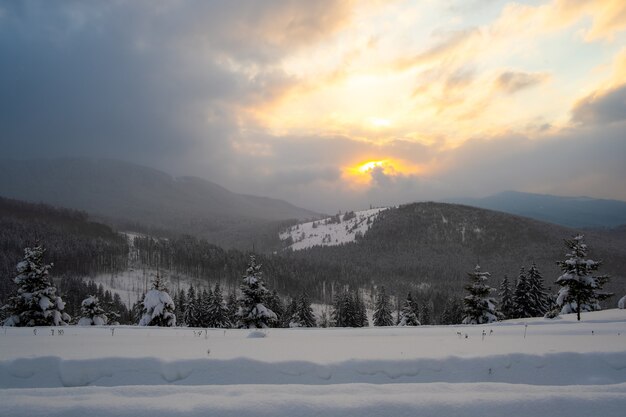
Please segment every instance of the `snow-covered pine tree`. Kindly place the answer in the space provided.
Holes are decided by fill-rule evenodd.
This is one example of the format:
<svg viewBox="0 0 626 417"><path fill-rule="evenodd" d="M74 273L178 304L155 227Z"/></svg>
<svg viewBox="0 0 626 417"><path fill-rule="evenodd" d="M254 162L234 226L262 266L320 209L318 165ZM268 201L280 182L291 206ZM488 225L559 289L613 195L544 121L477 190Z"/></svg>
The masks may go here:
<svg viewBox="0 0 626 417"><path fill-rule="evenodd" d="M548 310L549 304L548 295L544 286L544 280L535 263L533 262L528 272L529 295L531 302L531 317L543 317Z"/></svg>
<svg viewBox="0 0 626 417"><path fill-rule="evenodd" d="M399 326L419 326L420 324L416 310L415 303L410 292L409 292L405 301L402 309L400 315L400 319Z"/></svg>
<svg viewBox="0 0 626 417"><path fill-rule="evenodd" d="M105 325L109 322L106 314L104 310L103 310L97 297L93 296L89 296L81 302L81 317L77 324L80 326Z"/></svg>
<svg viewBox="0 0 626 417"><path fill-rule="evenodd" d="M379 290L377 295L375 307L375 311L373 316L374 326L393 326L393 320L391 307L389 297L386 293L384 285Z"/></svg>
<svg viewBox="0 0 626 417"><path fill-rule="evenodd" d="M295 307L295 311L289 324L289 327L316 327L316 320L312 309L311 304L306 293L302 293L298 298Z"/></svg>
<svg viewBox="0 0 626 417"><path fill-rule="evenodd" d="M500 300L499 307L499 311L503 319L507 319L514 318L515 314L514 294L511 290L508 278L506 274L500 285L499 290L500 288L499 294Z"/></svg>
<svg viewBox="0 0 626 417"><path fill-rule="evenodd" d="M172 327L176 326L176 317L174 313L175 307L173 300L168 293L165 285L158 273L152 283L152 289L145 294L143 301L143 314L138 324L140 326L151 326Z"/></svg>
<svg viewBox="0 0 626 417"><path fill-rule="evenodd" d="M598 269L602 262L586 259L588 250L587 246L584 242L584 236L579 234L571 240L565 240L565 245L571 250L566 255L566 260L557 262L563 273L555 282L561 286L556 302L561 309L561 314L576 313L579 321L581 311L596 311L602 309L599 302L612 296L614 294L601 291L603 286L609 279L608 275L598 276L593 276L592 273Z"/></svg>
<svg viewBox="0 0 626 417"><path fill-rule="evenodd" d="M618 302L618 308L621 309L626 309L626 294L625 296L621 298Z"/></svg>
<svg viewBox="0 0 626 417"><path fill-rule="evenodd" d="M216 283L211 298L211 303L208 308L208 323L207 327L216 328L228 328L232 326L228 317L228 309L224 300L221 288L218 282Z"/></svg>
<svg viewBox="0 0 626 417"><path fill-rule="evenodd" d="M256 263L256 257L251 254L249 264L240 289L242 294L239 300L238 323L238 328L267 328L278 320L275 313L265 305L269 292L266 288L262 276L261 265Z"/></svg>
<svg viewBox="0 0 626 417"><path fill-rule="evenodd" d="M521 267L519 275L516 284L513 298L514 302L514 318L524 318L533 317L533 301L530 294L530 284L524 267Z"/></svg>
<svg viewBox="0 0 626 417"><path fill-rule="evenodd" d="M495 300L489 296L493 289L484 282L491 276L488 272L481 272L481 267L477 265L473 273L468 273L470 283L465 288L470 294L464 298L464 315L463 324L478 324L489 323L497 321L497 316Z"/></svg>
<svg viewBox="0 0 626 417"><path fill-rule="evenodd" d="M60 296L56 295L56 289L47 276L53 264L44 264L43 258L46 249L39 245L33 248L25 247L23 260L17 264L16 269L18 274L13 281L18 287L16 293L9 298L8 302L3 308L9 317L4 320L4 326L30 327L35 326L55 326L66 325L71 319L69 315L63 311L65 304Z"/></svg>

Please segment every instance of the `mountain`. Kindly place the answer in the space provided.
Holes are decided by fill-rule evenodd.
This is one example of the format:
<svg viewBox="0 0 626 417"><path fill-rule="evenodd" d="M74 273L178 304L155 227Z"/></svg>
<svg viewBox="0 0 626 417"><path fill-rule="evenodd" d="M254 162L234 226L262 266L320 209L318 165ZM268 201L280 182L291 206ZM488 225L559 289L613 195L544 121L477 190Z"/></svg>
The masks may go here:
<svg viewBox="0 0 626 417"><path fill-rule="evenodd" d="M316 229L305 223L292 227L281 235L295 250L286 250L282 256L307 262L311 269L316 269L333 278L335 282L318 283L318 288L340 288L345 284L366 288L385 285L390 294L405 296L407 291L417 292L419 299L430 299L440 306L449 294L463 295L468 273L478 264L493 275L488 284L496 288L506 273L513 282L518 275L521 267L528 268L534 261L546 280L546 284L556 290L554 282L561 273L555 262L563 259L567 250L562 240L578 234L578 230L506 213L460 205L440 203L415 203L380 211L368 227L364 229L362 237L355 236L354 243L333 246L333 239L327 239L316 246L294 244L321 241L314 235L327 233L323 227L327 220L319 220ZM599 271L613 276L606 289L623 295L626 291L626 235L611 231L591 230L585 232L590 258L604 262ZM350 229L350 220L341 219L335 230ZM303 232L300 240L293 238ZM357 219L366 214L357 213Z"/></svg>
<svg viewBox="0 0 626 417"><path fill-rule="evenodd" d="M447 202L500 211L532 218L543 221L575 228L609 228L626 224L626 202L616 200L596 199L585 197L565 197L549 195L525 193L512 191L508 191L482 198L460 198L444 200Z"/></svg>
<svg viewBox="0 0 626 417"><path fill-rule="evenodd" d="M250 246L264 234L273 233L285 220L314 218L318 214L298 207L281 200L235 193L207 180L191 177L177 178L158 170L116 160L75 158L18 161L14 160L0 160L0 196L35 202L39 202L86 211L92 215L103 218L121 228L147 228L167 230L177 233L190 233L226 246Z"/></svg>

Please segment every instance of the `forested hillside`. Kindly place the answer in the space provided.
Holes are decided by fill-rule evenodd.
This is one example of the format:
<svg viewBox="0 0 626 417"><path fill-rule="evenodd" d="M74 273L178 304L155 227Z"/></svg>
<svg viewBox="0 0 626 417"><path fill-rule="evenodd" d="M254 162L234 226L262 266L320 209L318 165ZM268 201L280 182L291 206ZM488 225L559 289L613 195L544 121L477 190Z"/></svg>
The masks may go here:
<svg viewBox="0 0 626 417"><path fill-rule="evenodd" d="M107 226L89 221L87 214L79 211L53 207L48 205L28 203L4 198L0 198L0 304L3 304L7 296L15 288L12 280L16 274L15 269L17 262L22 259L25 247L33 246L38 242L45 246L47 251L45 257L47 263L53 262L52 277L82 277L104 272L120 271L127 267L128 253L127 239Z"/></svg>

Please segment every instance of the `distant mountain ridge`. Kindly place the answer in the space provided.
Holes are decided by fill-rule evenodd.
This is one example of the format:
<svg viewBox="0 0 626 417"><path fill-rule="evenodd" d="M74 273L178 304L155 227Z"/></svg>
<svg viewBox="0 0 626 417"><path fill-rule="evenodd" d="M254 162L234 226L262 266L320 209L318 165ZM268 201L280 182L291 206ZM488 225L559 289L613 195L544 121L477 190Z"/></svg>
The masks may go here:
<svg viewBox="0 0 626 417"><path fill-rule="evenodd" d="M482 198L462 198L446 199L445 202L459 204L505 212L565 226L577 228L610 228L626 224L626 202L617 200L597 199L586 197L568 197L507 191Z"/></svg>
<svg viewBox="0 0 626 417"><path fill-rule="evenodd" d="M0 160L0 195L27 201L44 203L86 211L93 215L128 223L137 223L150 227L197 235L226 246L235 246L253 240L248 231L253 230L290 219L302 220L317 217L318 213L300 208L281 200L235 193L207 180L193 177L176 178L159 170L116 160L80 158L21 160Z"/></svg>

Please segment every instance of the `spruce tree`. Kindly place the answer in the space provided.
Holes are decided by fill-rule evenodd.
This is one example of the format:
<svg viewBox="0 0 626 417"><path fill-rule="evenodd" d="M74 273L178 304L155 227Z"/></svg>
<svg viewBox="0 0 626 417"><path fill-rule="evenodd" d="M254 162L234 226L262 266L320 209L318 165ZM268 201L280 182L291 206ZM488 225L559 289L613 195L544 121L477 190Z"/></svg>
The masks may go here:
<svg viewBox="0 0 626 417"><path fill-rule="evenodd" d="M416 304L413 299L411 293L409 292L405 301L402 309L400 315L400 319L399 326L419 326L420 324L418 317L416 313Z"/></svg>
<svg viewBox="0 0 626 417"><path fill-rule="evenodd" d="M521 267L519 275L516 284L514 294L514 318L524 318L533 317L533 300L531 299L529 278L528 280L524 267Z"/></svg>
<svg viewBox="0 0 626 417"><path fill-rule="evenodd" d="M271 310L276 314L277 320L271 324L271 327L282 327L283 323L284 315L285 313L283 303L278 294L276 290L273 290L268 296L266 303L267 307Z"/></svg>
<svg viewBox="0 0 626 417"><path fill-rule="evenodd" d="M209 311L210 307L213 302L213 295L211 289L207 290L206 287L199 295L197 302L198 310L198 326L203 328L210 327Z"/></svg>
<svg viewBox="0 0 626 417"><path fill-rule="evenodd" d="M579 234L571 240L565 240L565 244L570 251L566 256L566 260L557 262L563 273L555 282L561 286L556 302L561 309L561 314L576 313L579 321L581 311L595 311L601 309L600 301L608 298L614 294L602 292L602 288L609 278L607 275L597 276L592 275L594 271L597 271L602 262L586 259L588 250L587 246L584 242L584 236Z"/></svg>
<svg viewBox="0 0 626 417"><path fill-rule="evenodd" d="M53 264L44 264L43 258L46 249L39 245L33 248L25 247L23 260L17 264L16 269L18 274L13 281L18 287L16 293L10 297L7 304L3 307L8 317L4 322L5 326L30 327L35 326L55 326L66 325L70 320L70 316L64 312L65 304L60 296L56 295L56 288L47 277Z"/></svg>
<svg viewBox="0 0 626 417"><path fill-rule="evenodd" d="M295 311L292 315L292 318L290 322L289 327L316 327L316 320L312 309L311 304L306 293L302 293L299 297L295 305Z"/></svg>
<svg viewBox="0 0 626 417"><path fill-rule="evenodd" d="M351 295L346 291L338 293L335 297L335 300L331 316L334 323L335 327L356 327L356 313L354 310L354 304Z"/></svg>
<svg viewBox="0 0 626 417"><path fill-rule="evenodd" d="M237 296L234 292L230 292L228 296L226 305L228 312L228 320L231 324L231 328L236 326L237 320L238 320L237 316L238 308Z"/></svg>
<svg viewBox="0 0 626 417"><path fill-rule="evenodd" d="M283 314L283 319L281 324L282 326L287 328L291 327L291 323L293 319L293 318L296 314L297 309L298 307L296 298L292 298L290 302L287 305Z"/></svg>
<svg viewBox="0 0 626 417"><path fill-rule="evenodd" d="M238 327L243 328L267 328L278 320L275 313L264 304L268 298L269 292L266 288L262 276L261 265L256 263L255 255L251 255L249 265L240 287L242 295L239 300L238 321Z"/></svg>
<svg viewBox="0 0 626 417"><path fill-rule="evenodd" d="M353 307L352 308L354 312L354 321L352 327L369 327L369 321L367 316L367 312L365 302L359 294L358 288L353 294L351 298Z"/></svg>
<svg viewBox="0 0 626 417"><path fill-rule="evenodd" d="M373 317L374 322L374 326L393 326L393 319L388 295L386 293L385 288L383 285L378 292L376 300L374 316Z"/></svg>
<svg viewBox="0 0 626 417"><path fill-rule="evenodd" d="M104 310L103 310L97 297L90 296L81 302L81 317L77 324L80 326L105 325L109 322L106 314Z"/></svg>
<svg viewBox="0 0 626 417"><path fill-rule="evenodd" d="M174 313L175 307L174 303L167 291L165 284L158 273L152 283L152 288L145 295L143 301L143 314L139 322L139 326L150 326L173 327L176 325L176 317Z"/></svg>
<svg viewBox="0 0 626 417"><path fill-rule="evenodd" d="M464 315L463 303L459 299L455 298L449 298L446 303L441 318L441 323L447 325L459 324L463 321Z"/></svg>
<svg viewBox="0 0 626 417"><path fill-rule="evenodd" d="M177 319L177 324L180 326L187 325L185 317L185 309L187 305L187 301L185 291L181 288L178 292L174 301L176 308L175 312Z"/></svg>
<svg viewBox="0 0 626 417"><path fill-rule="evenodd" d="M187 326L192 327L200 327L200 320L199 301L196 295L195 288L191 284L187 292L186 303L184 309L184 322Z"/></svg>
<svg viewBox="0 0 626 417"><path fill-rule="evenodd" d="M534 262L533 263L528 271L529 296L531 303L531 307L530 309L531 317L543 317L548 310L549 304L548 295L544 286L544 280Z"/></svg>
<svg viewBox="0 0 626 417"><path fill-rule="evenodd" d="M430 308L428 304L429 303L424 303L420 311L420 315L419 319L421 323L421 325L430 325L432 324L431 319Z"/></svg>
<svg viewBox="0 0 626 417"><path fill-rule="evenodd" d="M499 295L500 299L499 308L500 313L503 319L507 319L514 318L515 312L514 296L511 290L508 278L506 274L500 285L500 290Z"/></svg>
<svg viewBox="0 0 626 417"><path fill-rule="evenodd" d="M488 272L481 272L481 267L477 265L473 273L468 273L470 283L465 287L469 294L464 299L464 315L463 324L477 324L490 323L497 320L497 313L494 299L489 296L493 289L484 282L491 276Z"/></svg>
<svg viewBox="0 0 626 417"><path fill-rule="evenodd" d="M212 291L211 303L208 307L207 316L208 316L207 327L216 328L228 328L232 326L229 320L228 313L228 309L224 300L223 299L222 291L218 282L216 283L213 292Z"/></svg>

